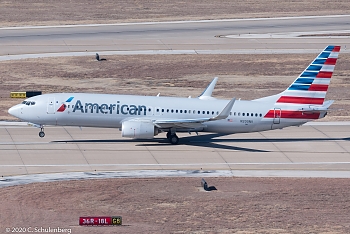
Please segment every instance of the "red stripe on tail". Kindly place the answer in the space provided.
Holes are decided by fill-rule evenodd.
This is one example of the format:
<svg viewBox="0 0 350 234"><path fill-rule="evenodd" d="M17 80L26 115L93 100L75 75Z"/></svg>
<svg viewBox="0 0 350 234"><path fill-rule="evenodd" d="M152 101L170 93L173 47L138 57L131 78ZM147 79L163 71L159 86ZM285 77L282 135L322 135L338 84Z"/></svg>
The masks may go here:
<svg viewBox="0 0 350 234"><path fill-rule="evenodd" d="M341 46L335 46L332 51L333 52L340 52L340 50Z"/></svg>
<svg viewBox="0 0 350 234"><path fill-rule="evenodd" d="M309 91L327 91L328 89L328 85L316 84L311 84L308 90Z"/></svg>
<svg viewBox="0 0 350 234"><path fill-rule="evenodd" d="M293 111L287 110L283 110L282 109L280 118L298 119L319 119L320 113L308 113L300 111ZM263 117L266 118L275 118L274 113L276 112L273 110L269 110L269 112Z"/></svg>
<svg viewBox="0 0 350 234"><path fill-rule="evenodd" d="M327 58L324 64L327 65L335 65L337 60L337 58Z"/></svg>
<svg viewBox="0 0 350 234"><path fill-rule="evenodd" d="M316 78L331 78L332 77L332 73L334 72L321 71L317 74Z"/></svg>
<svg viewBox="0 0 350 234"><path fill-rule="evenodd" d="M324 98L319 98L301 97L283 96L282 96L278 99L277 103L285 103L302 104L319 104L319 105L323 104L324 100Z"/></svg>

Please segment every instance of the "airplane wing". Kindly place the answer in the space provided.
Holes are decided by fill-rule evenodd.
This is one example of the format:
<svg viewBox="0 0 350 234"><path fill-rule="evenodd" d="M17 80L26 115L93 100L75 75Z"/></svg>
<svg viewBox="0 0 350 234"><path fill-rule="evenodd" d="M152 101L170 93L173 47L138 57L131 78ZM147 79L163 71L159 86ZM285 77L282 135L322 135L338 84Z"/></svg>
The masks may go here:
<svg viewBox="0 0 350 234"><path fill-rule="evenodd" d="M234 97L224 108L217 116L209 118L186 119L165 119L155 120L153 121L154 125L158 127L159 128L169 128L173 127L190 128L198 128L205 127L204 122L220 120L225 119L229 116L231 110L234 104L236 99Z"/></svg>

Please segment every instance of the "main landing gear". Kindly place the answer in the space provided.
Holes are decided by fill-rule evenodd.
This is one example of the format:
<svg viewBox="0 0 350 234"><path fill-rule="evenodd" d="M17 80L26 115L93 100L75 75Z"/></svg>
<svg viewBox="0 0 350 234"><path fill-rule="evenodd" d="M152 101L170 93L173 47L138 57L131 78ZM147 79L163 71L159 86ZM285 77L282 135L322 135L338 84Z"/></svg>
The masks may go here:
<svg viewBox="0 0 350 234"><path fill-rule="evenodd" d="M167 132L166 136L170 143L174 145L178 144L179 143L179 139L175 132L173 133L172 134L170 130L169 132Z"/></svg>
<svg viewBox="0 0 350 234"><path fill-rule="evenodd" d="M39 133L39 137L43 138L45 135L44 131L44 127L42 125L41 127L41 131Z"/></svg>

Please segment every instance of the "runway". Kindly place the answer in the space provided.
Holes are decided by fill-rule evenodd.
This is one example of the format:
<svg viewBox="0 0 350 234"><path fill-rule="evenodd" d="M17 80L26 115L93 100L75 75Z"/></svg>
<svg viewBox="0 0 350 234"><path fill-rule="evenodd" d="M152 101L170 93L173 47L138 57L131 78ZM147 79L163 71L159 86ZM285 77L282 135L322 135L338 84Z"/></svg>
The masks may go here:
<svg viewBox="0 0 350 234"><path fill-rule="evenodd" d="M120 137L120 132L116 129L65 127L45 127L46 138L39 138L37 128L26 126L14 126L2 124L0 128L0 166L1 176L25 175L47 173L85 172L94 173L117 171L129 171L129 172L150 170L177 171L225 171L224 174L240 171L246 171L245 176L256 176L260 174L253 171L277 171L288 170L288 176L299 176L300 171L318 171L320 178L328 174L332 178L332 172L350 171L350 122L320 122L298 127L294 127L264 132L221 136L217 134L208 134L200 133L199 136L184 134L180 135L181 145L170 145L162 134L153 140L133 140ZM307 178L316 175L304 173ZM343 176L350 177L346 172Z"/></svg>
<svg viewBox="0 0 350 234"><path fill-rule="evenodd" d="M217 20L189 21L141 23L129 23L105 25L85 25L63 26L28 27L0 28L0 60L11 59L11 56L39 54L43 57L50 52L58 56L62 53L81 53L110 52L127 53L131 51L137 51L142 54L146 51L165 51L177 53L184 51L198 52L209 51L213 53L232 53L246 51L246 53L254 53L254 51L268 53L275 53L280 50L298 50L305 49L318 51L329 44L347 45L349 41L348 32L344 36L334 35L313 37L298 37L302 35L309 35L310 33L337 34L349 29L350 15L343 15L339 16L318 16L274 18Z"/></svg>

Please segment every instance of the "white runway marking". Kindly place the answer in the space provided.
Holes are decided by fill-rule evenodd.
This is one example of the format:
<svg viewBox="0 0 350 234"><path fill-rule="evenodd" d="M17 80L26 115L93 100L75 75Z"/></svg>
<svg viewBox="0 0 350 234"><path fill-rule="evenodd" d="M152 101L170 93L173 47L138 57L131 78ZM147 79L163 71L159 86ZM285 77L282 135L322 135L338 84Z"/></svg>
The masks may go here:
<svg viewBox="0 0 350 234"><path fill-rule="evenodd" d="M241 34L225 35L219 37L232 38L248 38L252 39L275 38L296 38L300 37L307 38L350 38L349 34L350 30L338 30L334 31L325 31L297 32L277 33L273 33L253 34ZM340 34L345 34L343 35Z"/></svg>

